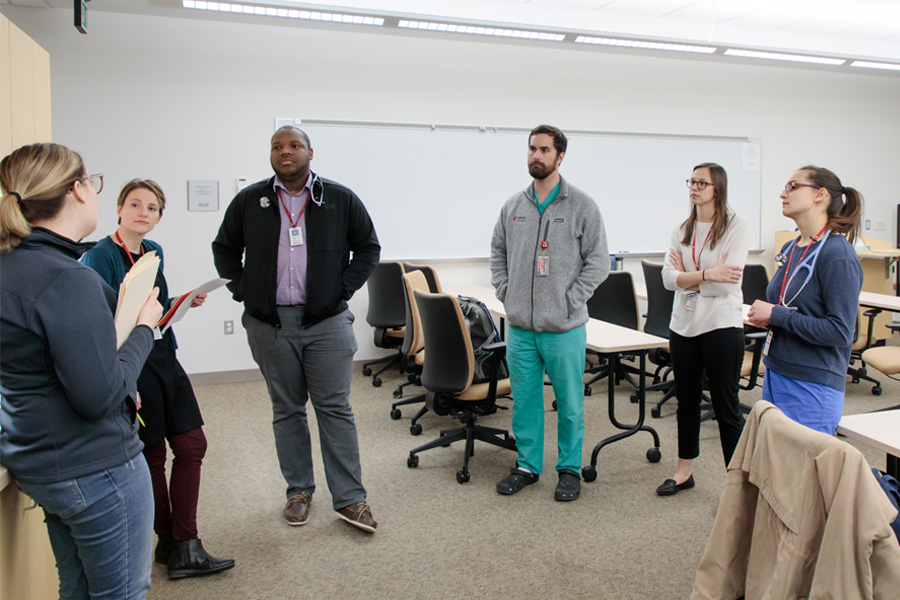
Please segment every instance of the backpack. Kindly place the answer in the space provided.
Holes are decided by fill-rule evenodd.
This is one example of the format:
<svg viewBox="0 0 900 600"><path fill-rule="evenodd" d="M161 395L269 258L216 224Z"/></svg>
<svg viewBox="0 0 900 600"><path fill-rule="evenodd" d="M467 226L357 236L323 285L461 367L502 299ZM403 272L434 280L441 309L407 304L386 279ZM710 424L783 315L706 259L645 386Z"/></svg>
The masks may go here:
<svg viewBox="0 0 900 600"><path fill-rule="evenodd" d="M459 296L458 301L463 315L467 322L475 358L475 372L473 378L473 383L485 383L490 381L494 360L493 354L484 350L484 346L500 340L499 331L496 326L487 307L477 299L469 297ZM505 356L500 362L498 379L509 377Z"/></svg>
<svg viewBox="0 0 900 600"><path fill-rule="evenodd" d="M872 471L876 479L885 492L893 506L900 511L900 482L892 476L874 467ZM900 513L891 523L891 526L894 531L896 537L900 540Z"/></svg>

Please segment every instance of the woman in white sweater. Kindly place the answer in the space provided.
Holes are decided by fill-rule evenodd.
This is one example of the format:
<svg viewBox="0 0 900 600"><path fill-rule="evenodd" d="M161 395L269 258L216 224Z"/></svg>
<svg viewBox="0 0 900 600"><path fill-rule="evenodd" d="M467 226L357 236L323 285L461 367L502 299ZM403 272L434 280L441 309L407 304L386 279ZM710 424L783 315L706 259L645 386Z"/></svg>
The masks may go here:
<svg viewBox="0 0 900 600"><path fill-rule="evenodd" d="M662 272L665 288L676 291L670 325L670 348L677 391L678 465L674 475L657 488L657 494L667 496L693 487L692 462L699 454L700 406L705 374L719 429L724 458L727 466L742 431L744 420L739 410L738 386L743 353L742 303L741 278L748 251L747 223L727 209L727 175L722 167L714 163L704 163L695 167L688 184L691 206L690 216L673 232Z"/></svg>

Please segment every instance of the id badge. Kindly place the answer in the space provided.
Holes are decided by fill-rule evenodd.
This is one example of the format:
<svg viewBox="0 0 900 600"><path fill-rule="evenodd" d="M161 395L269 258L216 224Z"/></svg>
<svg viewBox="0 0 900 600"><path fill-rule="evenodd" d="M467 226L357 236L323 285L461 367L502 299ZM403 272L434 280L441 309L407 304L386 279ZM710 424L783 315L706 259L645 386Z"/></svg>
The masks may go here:
<svg viewBox="0 0 900 600"><path fill-rule="evenodd" d="M538 256L537 261L537 275L543 277L549 276L549 256Z"/></svg>
<svg viewBox="0 0 900 600"><path fill-rule="evenodd" d="M290 246L296 246L303 245L303 241L301 229L298 227L293 227L289 229Z"/></svg>
<svg viewBox="0 0 900 600"><path fill-rule="evenodd" d="M686 294L686 304L685 308L689 311L695 311L697 304L697 299L699 295L699 292L690 293Z"/></svg>
<svg viewBox="0 0 900 600"><path fill-rule="evenodd" d="M769 348L774 335L774 331L770 329L767 334L765 342L763 348L763 356L768 356Z"/></svg>

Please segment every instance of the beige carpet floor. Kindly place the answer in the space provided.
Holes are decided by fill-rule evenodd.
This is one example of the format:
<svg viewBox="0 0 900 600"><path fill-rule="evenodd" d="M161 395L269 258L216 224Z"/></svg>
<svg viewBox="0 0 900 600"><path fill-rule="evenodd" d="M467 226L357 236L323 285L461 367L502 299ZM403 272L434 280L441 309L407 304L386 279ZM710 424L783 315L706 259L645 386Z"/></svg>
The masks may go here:
<svg viewBox="0 0 900 600"><path fill-rule="evenodd" d="M461 444L422 453L417 470L406 467L408 451L458 423L446 417L425 416L421 436L411 437L408 426L415 409L406 406L399 422L388 418L393 390L405 377L394 371L378 389L355 368L352 396L362 454L363 477L379 527L375 535L367 535L342 522L333 511L315 438L317 488L308 525L290 528L281 518L285 486L276 461L271 424L271 408L263 381L197 386L210 446L204 463L199 513L200 533L206 548L214 555L235 558L235 569L210 577L168 581L163 566L155 565L149 599L362 599L575 598L663 600L687 598L714 519L725 473L715 421L702 425L701 456L695 463L696 488L665 499L653 492L675 469L675 400L664 405L660 419L646 419L661 435L662 461L654 465L644 457L652 438L645 432L603 448L599 455L597 481L583 484L582 499L571 503L554 502L556 419L551 407L552 392L546 387L546 453L542 480L513 497L498 496L494 486L516 462L513 452L480 444L471 463L471 482L460 486L454 479L464 452ZM608 418L605 379L585 401L586 426L585 465L596 442L616 432ZM845 415L900 404L900 384L883 377L884 396L871 396L871 384L848 384ZM633 421L638 410L628 402L628 385L620 386L616 406L620 420ZM481 422L506 429L510 424L510 411L500 411ZM855 442L874 466L884 466L884 454ZM759 388L742 394L742 401L751 404L760 398ZM406 397L419 392L408 386Z"/></svg>

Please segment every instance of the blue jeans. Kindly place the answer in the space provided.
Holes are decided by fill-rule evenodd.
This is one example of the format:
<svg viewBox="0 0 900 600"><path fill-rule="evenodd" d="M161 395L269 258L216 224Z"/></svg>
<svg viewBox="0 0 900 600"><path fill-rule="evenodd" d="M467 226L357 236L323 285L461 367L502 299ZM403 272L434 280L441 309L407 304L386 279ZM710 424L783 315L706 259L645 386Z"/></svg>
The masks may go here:
<svg viewBox="0 0 900 600"><path fill-rule="evenodd" d="M119 466L58 483L40 484L19 482L20 489L43 508L51 544L56 560L60 583L59 600L94 599L144 599L150 585L153 512L152 488L148 468L143 455L139 454L133 459Z"/></svg>
<svg viewBox="0 0 900 600"><path fill-rule="evenodd" d="M310 433L307 418L307 400L311 401L316 414L325 473L335 510L366 500L366 492L362 483L356 425L349 399L354 354L358 348L352 325L354 317L350 311L346 310L305 329L300 327L305 307L279 307L278 311L281 327L277 328L254 318L245 312L242 318L253 357L264 375L273 407L273 425L276 449L282 473L287 483L286 497L303 492L313 494L315 490Z"/></svg>

